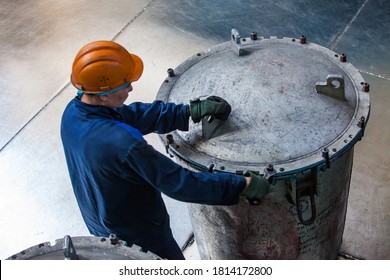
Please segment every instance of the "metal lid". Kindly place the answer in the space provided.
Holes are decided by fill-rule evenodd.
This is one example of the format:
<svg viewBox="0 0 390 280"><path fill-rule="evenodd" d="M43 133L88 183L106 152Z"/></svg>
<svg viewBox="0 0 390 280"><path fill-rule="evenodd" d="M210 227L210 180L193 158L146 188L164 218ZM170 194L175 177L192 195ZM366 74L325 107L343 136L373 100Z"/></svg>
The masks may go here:
<svg viewBox="0 0 390 280"><path fill-rule="evenodd" d="M369 116L370 104L367 85L357 69L347 62L344 54L340 55L328 49L313 43L306 42L306 38L297 39L289 38L258 38L252 34L251 38L241 38L238 32L233 28L231 41L217 46L204 53L200 53L189 59L173 70L168 71L169 75L160 88L157 98L164 101L187 104L191 99L202 98L212 95L217 95L227 100L232 105L232 112L228 120L222 124L210 139L203 136L208 122L196 124L190 122L189 132L171 132L169 149L170 153L200 170L206 170L211 164L215 171L238 173L242 170L258 170L261 174L269 164L274 166L279 175L292 173L316 166L324 166L355 144L363 135L364 128ZM167 135L161 135L164 140Z"/></svg>
<svg viewBox="0 0 390 280"><path fill-rule="evenodd" d="M125 242L119 239L112 233L108 238L91 236L83 236L71 237L67 235L62 239L57 239L54 244L46 242L28 248L6 259L8 260L161 260L161 258L153 253L143 251L142 248L136 245L127 246Z"/></svg>

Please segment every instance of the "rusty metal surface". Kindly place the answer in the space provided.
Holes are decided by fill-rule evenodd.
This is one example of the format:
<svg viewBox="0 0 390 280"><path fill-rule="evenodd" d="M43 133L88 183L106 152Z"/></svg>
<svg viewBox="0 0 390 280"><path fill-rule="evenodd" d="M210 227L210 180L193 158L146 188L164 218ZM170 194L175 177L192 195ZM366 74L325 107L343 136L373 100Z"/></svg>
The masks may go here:
<svg viewBox="0 0 390 280"><path fill-rule="evenodd" d="M212 206L192 204L188 204L193 224L195 236L202 259L336 259L341 244L345 222L353 156L353 148L333 163L333 167L319 173L318 182L315 198L317 211L317 215L313 223L309 225L304 225L299 222L296 204L287 198L290 192L288 181L280 181L271 187L271 191L259 206L251 207L246 201L242 201L236 206ZM301 198L300 205L304 218L311 215L309 198L306 196Z"/></svg>

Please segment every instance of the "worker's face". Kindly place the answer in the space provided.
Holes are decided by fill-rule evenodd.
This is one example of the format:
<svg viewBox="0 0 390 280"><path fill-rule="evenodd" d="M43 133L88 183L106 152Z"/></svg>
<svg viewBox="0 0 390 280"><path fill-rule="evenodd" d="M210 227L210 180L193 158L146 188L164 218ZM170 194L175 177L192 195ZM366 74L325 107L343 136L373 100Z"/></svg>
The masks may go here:
<svg viewBox="0 0 390 280"><path fill-rule="evenodd" d="M128 87L121 89L117 91L106 96L106 98L104 101L104 105L112 108L116 108L122 106L127 98L128 98L129 94L133 89L131 82Z"/></svg>

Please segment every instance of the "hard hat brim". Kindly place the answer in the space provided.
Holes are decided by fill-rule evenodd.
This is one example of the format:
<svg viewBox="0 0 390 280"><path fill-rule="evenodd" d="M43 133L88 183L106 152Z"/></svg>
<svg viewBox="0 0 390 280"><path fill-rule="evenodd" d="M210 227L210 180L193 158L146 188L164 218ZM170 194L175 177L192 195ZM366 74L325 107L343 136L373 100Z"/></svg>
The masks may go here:
<svg viewBox="0 0 390 280"><path fill-rule="evenodd" d="M130 82L133 82L138 80L141 76L143 72L143 62L141 58L134 54L130 54L135 63L134 71L133 72L131 77L130 78Z"/></svg>

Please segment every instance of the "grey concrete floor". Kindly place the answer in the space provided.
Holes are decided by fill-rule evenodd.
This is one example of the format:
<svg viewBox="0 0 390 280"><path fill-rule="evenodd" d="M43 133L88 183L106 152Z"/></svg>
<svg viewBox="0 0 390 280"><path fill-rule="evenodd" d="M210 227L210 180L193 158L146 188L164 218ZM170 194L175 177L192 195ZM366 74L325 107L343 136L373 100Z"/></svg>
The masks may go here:
<svg viewBox="0 0 390 280"><path fill-rule="evenodd" d="M140 81L134 84L134 92L127 101L153 101L168 69L175 67L191 56L230 39L230 30L235 27L246 37L254 30L261 36L299 37L306 34L308 40L348 55L348 61L358 68L370 86L372 107L371 116L363 140L355 146L355 158L342 251L357 258L372 259L390 259L390 175L388 171L390 163L389 149L390 131L389 119L390 55L390 0L337 0L309 1L271 0L258 1L222 0L218 1L142 0L69 0L65 1L37 0L1 0L0 6L0 116L2 121L0 135L0 255L1 260L30 246L46 241L53 241L66 235L76 236L89 235L81 217L71 189L59 135L60 120L64 107L75 96L75 90L69 83L71 65L76 52L87 42L103 39L116 41L141 57L145 64L145 71ZM192 230L185 204L167 198L174 233L180 244L184 245L191 234ZM165 151L155 134L146 138L159 151Z"/></svg>

